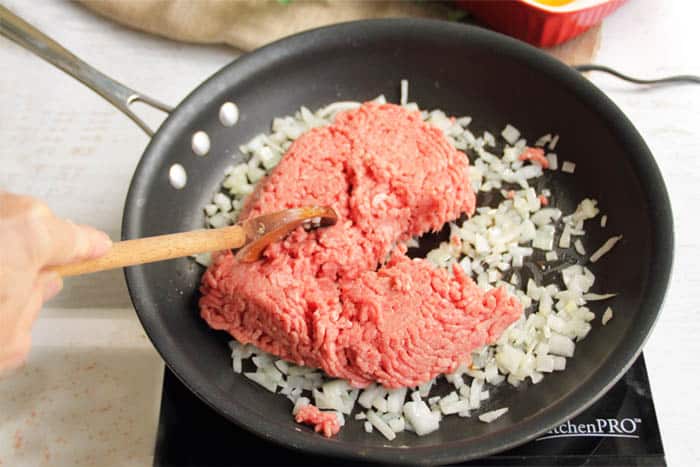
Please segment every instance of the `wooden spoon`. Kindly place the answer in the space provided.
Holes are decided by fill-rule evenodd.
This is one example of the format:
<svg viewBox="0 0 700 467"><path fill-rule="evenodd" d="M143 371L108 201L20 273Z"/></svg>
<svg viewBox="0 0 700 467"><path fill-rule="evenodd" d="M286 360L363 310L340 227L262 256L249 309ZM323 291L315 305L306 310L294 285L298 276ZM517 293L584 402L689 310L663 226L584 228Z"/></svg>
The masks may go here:
<svg viewBox="0 0 700 467"><path fill-rule="evenodd" d="M215 229L201 230L116 242L105 256L95 259L47 268L63 276L71 276L124 267L189 256L194 254L240 248L236 255L238 261L249 262L257 260L264 249L271 243L280 239L304 223L308 223L313 227L332 225L338 220L334 210L329 207L312 206L285 210L249 219L238 225Z"/></svg>

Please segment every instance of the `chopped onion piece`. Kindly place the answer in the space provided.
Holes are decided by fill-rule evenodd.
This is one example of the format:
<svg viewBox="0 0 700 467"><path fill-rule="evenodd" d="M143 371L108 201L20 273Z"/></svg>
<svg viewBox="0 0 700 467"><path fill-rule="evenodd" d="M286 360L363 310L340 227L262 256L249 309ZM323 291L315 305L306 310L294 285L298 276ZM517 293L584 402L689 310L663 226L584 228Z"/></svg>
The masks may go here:
<svg viewBox="0 0 700 467"><path fill-rule="evenodd" d="M369 386L363 390L359 397L357 402L364 408L369 409L374 401L375 397L379 394L381 388L374 383Z"/></svg>
<svg viewBox="0 0 700 467"><path fill-rule="evenodd" d="M327 118L333 116L337 113L342 111L351 110L358 108L361 104L360 102L348 101L340 101L331 104L321 109L317 112L317 116L321 118Z"/></svg>
<svg viewBox="0 0 700 467"><path fill-rule="evenodd" d="M401 412L407 392L407 388L400 388L398 389L390 390L387 400L387 412L394 413L401 413Z"/></svg>
<svg viewBox="0 0 700 467"><path fill-rule="evenodd" d="M454 391L447 396L446 396L440 399L438 404L442 412L445 413L445 407L447 407L454 403L459 401L459 398L456 392L455 393ZM453 413L460 411L458 410Z"/></svg>
<svg viewBox="0 0 700 467"><path fill-rule="evenodd" d="M504 344L496 356L496 360L501 368L505 369L509 373L514 373L517 369L525 355L523 351L508 344Z"/></svg>
<svg viewBox="0 0 700 467"><path fill-rule="evenodd" d="M536 358L536 372L546 372L548 373L554 371L554 357L547 355L541 355Z"/></svg>
<svg viewBox="0 0 700 467"><path fill-rule="evenodd" d="M512 145L516 143L520 137L520 132L516 128L509 124L508 123L501 133L502 137L510 144Z"/></svg>
<svg viewBox="0 0 700 467"><path fill-rule="evenodd" d="M276 391L277 384L273 381L265 373L257 371L259 372L247 372L243 373L247 378L255 382L269 391L273 393Z"/></svg>
<svg viewBox="0 0 700 467"><path fill-rule="evenodd" d="M546 225L541 227L537 230L535 238L532 243L533 247L539 249L546 251L552 250L554 242L554 238L555 230L554 226Z"/></svg>
<svg viewBox="0 0 700 467"><path fill-rule="evenodd" d="M296 415L300 408L310 404L310 400L308 398L304 397L299 397L294 404L294 406L292 412L293 415Z"/></svg>
<svg viewBox="0 0 700 467"><path fill-rule="evenodd" d="M194 255L194 258L197 263L205 267L208 267L211 263L212 259L211 257L211 253L200 253L202 254L198 254Z"/></svg>
<svg viewBox="0 0 700 467"><path fill-rule="evenodd" d="M548 148L553 151L556 147L559 140L559 135L557 134L555 134L551 141L549 143Z"/></svg>
<svg viewBox="0 0 700 467"><path fill-rule="evenodd" d="M591 293L587 293L582 296L583 300L590 301L595 301L604 300L615 297L618 294L614 293L602 294Z"/></svg>
<svg viewBox="0 0 700 467"><path fill-rule="evenodd" d="M419 392L421 397L427 397L429 393L431 388L435 381L435 379L433 379L419 386Z"/></svg>
<svg viewBox="0 0 700 467"><path fill-rule="evenodd" d="M208 216L211 216L217 213L218 211L218 207L214 204L209 204L204 207L205 214Z"/></svg>
<svg viewBox="0 0 700 467"><path fill-rule="evenodd" d="M403 409L405 419L415 431L417 435L422 436L431 433L439 428L439 417L432 413L427 405L422 401L413 401L405 403Z"/></svg>
<svg viewBox="0 0 700 467"><path fill-rule="evenodd" d="M376 412L370 410L366 413L368 422L390 441L395 439L396 435L387 423L378 416Z"/></svg>
<svg viewBox="0 0 700 467"><path fill-rule="evenodd" d="M545 134L536 140L535 145L537 147L542 147L544 146L551 141L553 135L549 134Z"/></svg>
<svg viewBox="0 0 700 467"><path fill-rule="evenodd" d="M330 394L326 394L323 392L315 389L311 392L314 398L314 404L320 409L330 409L335 410L342 411L344 407L342 402L338 396Z"/></svg>
<svg viewBox="0 0 700 467"><path fill-rule="evenodd" d="M561 371L565 370L566 366L566 358L561 356L555 356L553 357L554 369L556 371Z"/></svg>
<svg viewBox="0 0 700 467"><path fill-rule="evenodd" d="M407 105L408 99L408 84L409 84L407 80L404 79L400 81L400 105L404 106Z"/></svg>
<svg viewBox="0 0 700 467"><path fill-rule="evenodd" d="M388 409L388 405L387 401L385 397L386 393L385 391L382 391L375 399L372 404L372 407L376 408L380 413L385 413Z"/></svg>
<svg viewBox="0 0 700 467"><path fill-rule="evenodd" d="M603 325L606 325L613 317L613 312L612 308L608 307L607 307L602 317L601 321Z"/></svg>
<svg viewBox="0 0 700 467"><path fill-rule="evenodd" d="M569 248L571 245L571 231L570 226L566 225L563 230L562 234L560 238L559 245L560 248Z"/></svg>
<svg viewBox="0 0 700 467"><path fill-rule="evenodd" d="M597 262L600 258L611 250L624 236L620 235L618 236L614 236L610 238L597 250L593 253L589 259L593 263Z"/></svg>
<svg viewBox="0 0 700 467"><path fill-rule="evenodd" d="M481 390L483 386L482 380L478 379L474 379L471 384L469 398L469 404L471 409L476 409L480 408L481 402Z"/></svg>
<svg viewBox="0 0 700 467"><path fill-rule="evenodd" d="M490 423L507 413L509 409L507 407L487 412L478 416L479 420L486 423Z"/></svg>
<svg viewBox="0 0 700 467"><path fill-rule="evenodd" d="M405 422L403 417L398 417L400 418L394 418L390 420L387 422L389 426L394 433L398 433L404 431L405 427Z"/></svg>
<svg viewBox="0 0 700 467"><path fill-rule="evenodd" d="M469 411L470 407L470 401L462 399L453 402L444 404L440 403L440 409L444 415L448 415L455 414L460 412Z"/></svg>
<svg viewBox="0 0 700 467"><path fill-rule="evenodd" d="M575 172L576 164L570 161L564 161L562 165L561 171L567 173L573 174Z"/></svg>
<svg viewBox="0 0 700 467"><path fill-rule="evenodd" d="M552 333L549 343L550 347L550 352L556 355L567 357L572 357L574 353L575 345L573 341L567 337L557 333Z"/></svg>

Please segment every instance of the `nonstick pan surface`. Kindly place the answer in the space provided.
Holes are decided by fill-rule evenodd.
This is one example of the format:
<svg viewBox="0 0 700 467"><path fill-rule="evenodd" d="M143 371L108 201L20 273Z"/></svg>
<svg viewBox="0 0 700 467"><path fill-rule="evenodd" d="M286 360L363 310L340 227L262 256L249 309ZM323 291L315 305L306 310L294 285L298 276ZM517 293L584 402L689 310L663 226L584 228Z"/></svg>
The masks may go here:
<svg viewBox="0 0 700 467"><path fill-rule="evenodd" d="M553 202L569 213L584 196L596 198L610 220L604 232L593 229L587 239L589 252L612 234L624 233L624 242L595 266L596 290L620 292L611 304L617 313L606 327L598 325L578 347L565 372L550 375L535 387L498 389L489 405L511 408L507 415L491 425L449 416L438 432L422 438L404 432L392 443L377 434L367 435L359 423L349 423L336 438L326 439L293 422L288 400L265 391L232 370L226 336L210 330L197 314L197 286L202 270L187 259L128 269L126 275L132 299L147 332L169 366L192 391L226 417L264 437L306 451L373 461L441 464L484 456L522 443L583 410L610 387L637 357L659 311L668 282L673 250L672 219L667 193L653 158L639 134L616 106L578 73L531 47L492 32L456 24L422 20L379 20L344 24L299 34L244 56L211 77L182 102L154 137L135 173L125 209L123 230L125 239L201 227L202 209L221 182L222 172L238 155L237 147L259 132L268 131L272 118L292 113L302 105L313 109L337 100L368 100L381 93L397 102L399 80L410 80L410 97L423 108L441 108L451 115L472 115L474 129L497 132L510 122L531 139L549 132L560 134L559 158L577 163L575 175L552 174L547 183L553 190ZM234 129L223 128L217 121L218 107L227 99L238 103L242 118ZM190 149L190 135L201 128L210 133L212 152L206 159L193 156ZM167 177L168 168L175 161L185 165L191 181L183 191L171 190Z"/></svg>
<svg viewBox="0 0 700 467"><path fill-rule="evenodd" d="M123 235L126 239L201 228L204 221L202 207L219 187L225 167L242 159L237 148L257 133L268 131L273 117L290 114L303 105L313 109L338 100L368 100L382 93L397 102L399 80L409 79L411 99L426 109L441 108L451 115L472 115L472 130L497 132L510 122L531 139L550 132L560 134L559 158L576 162L576 174L548 173L546 182L553 191L552 202L569 213L583 197L595 197L609 220L606 230L592 229L585 242L590 252L611 235L622 233L625 240L593 267L598 291L620 293L610 304L615 310L615 318L603 328L597 319L588 338L579 343L566 371L550 375L535 387L502 387L494 391L489 407L510 407L508 414L490 425L449 416L437 432L422 438L403 432L391 443L376 433L367 435L359 423L349 423L336 438L326 439L293 422L288 399L271 394L232 370L226 335L210 330L197 314L198 282L203 270L188 258L127 269L126 276L134 306L150 338L170 368L198 396L230 420L270 440L310 452L376 462L442 464L483 456L521 444L581 411L609 389L636 358L657 317L669 279L673 250L672 216L667 194L655 161L639 134L616 106L577 72L530 46L478 28L444 22L403 19L348 23L296 35L239 58L203 83L178 106L154 136L134 174L124 212ZM236 102L242 114L234 128L224 128L218 121L219 106L226 101ZM204 129L212 139L211 152L207 157L195 157L190 148L191 135ZM175 162L185 166L189 181L184 190L173 190L168 181L168 169ZM231 457L235 461L236 439L231 439Z"/></svg>

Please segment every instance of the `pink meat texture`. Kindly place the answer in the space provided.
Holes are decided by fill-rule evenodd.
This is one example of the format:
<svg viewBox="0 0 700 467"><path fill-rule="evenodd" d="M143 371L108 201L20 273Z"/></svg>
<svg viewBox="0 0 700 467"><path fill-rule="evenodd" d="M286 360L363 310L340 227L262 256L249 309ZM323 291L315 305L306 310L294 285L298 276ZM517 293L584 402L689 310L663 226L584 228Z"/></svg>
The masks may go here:
<svg viewBox="0 0 700 467"><path fill-rule="evenodd" d="M295 416L295 421L298 423L302 423L314 426L314 431L321 433L326 437L330 437L336 434L340 431L340 425L336 415L334 412L324 412L318 409L316 406L310 404L300 408Z"/></svg>
<svg viewBox="0 0 700 467"><path fill-rule="evenodd" d="M242 218L304 205L330 205L338 212L339 222L331 227L308 231L300 228L284 240L269 246L259 262L244 264L236 262L231 252L220 253L202 278L200 314L212 328L226 331L241 343L250 343L265 351L300 365L322 368L328 375L349 380L354 386L363 387L375 381L389 388L417 385L469 363L472 350L494 342L505 329L522 314L522 306L501 287L484 292L455 264L452 274L421 259L408 259L404 242L423 233L440 230L446 222L475 211L475 195L469 182L469 159L450 144L440 130L422 121L420 114L395 105L367 103L355 110L339 114L331 126L311 130L296 140L268 178L261 182L244 207Z"/></svg>

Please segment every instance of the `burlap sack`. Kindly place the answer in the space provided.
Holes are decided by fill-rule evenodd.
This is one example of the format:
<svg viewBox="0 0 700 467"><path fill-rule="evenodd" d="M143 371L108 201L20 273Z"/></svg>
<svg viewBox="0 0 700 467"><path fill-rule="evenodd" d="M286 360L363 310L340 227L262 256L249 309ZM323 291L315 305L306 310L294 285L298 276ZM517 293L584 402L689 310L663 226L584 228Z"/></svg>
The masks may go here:
<svg viewBox="0 0 700 467"><path fill-rule="evenodd" d="M454 15L455 9L445 2L411 1L392 1L262 0L79 0L88 8L106 17L133 28L181 41L200 43L219 43L228 44L243 51L251 50L288 35L312 28L350 20L387 17L419 17L447 19ZM600 27L596 27L575 39L548 51L569 64L590 62L598 47Z"/></svg>

